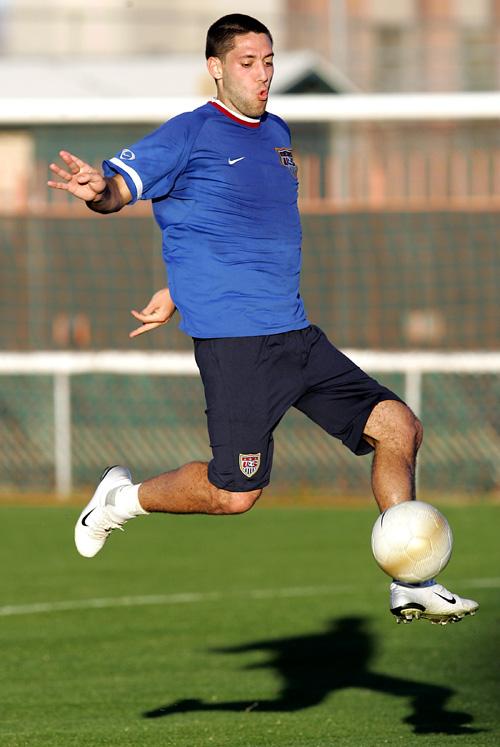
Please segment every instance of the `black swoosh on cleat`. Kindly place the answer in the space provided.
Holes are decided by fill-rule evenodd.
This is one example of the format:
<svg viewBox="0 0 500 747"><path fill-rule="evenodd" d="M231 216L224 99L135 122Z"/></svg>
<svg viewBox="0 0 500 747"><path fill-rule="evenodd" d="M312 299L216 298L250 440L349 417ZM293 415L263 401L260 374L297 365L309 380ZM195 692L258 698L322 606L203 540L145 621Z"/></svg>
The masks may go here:
<svg viewBox="0 0 500 747"><path fill-rule="evenodd" d="M451 604L456 604L456 599L452 595L451 599L444 596L436 592L434 592L436 595L445 601Z"/></svg>
<svg viewBox="0 0 500 747"><path fill-rule="evenodd" d="M95 509L96 508L92 508L82 519L81 522L84 526L88 526L88 524L86 522L86 520Z"/></svg>

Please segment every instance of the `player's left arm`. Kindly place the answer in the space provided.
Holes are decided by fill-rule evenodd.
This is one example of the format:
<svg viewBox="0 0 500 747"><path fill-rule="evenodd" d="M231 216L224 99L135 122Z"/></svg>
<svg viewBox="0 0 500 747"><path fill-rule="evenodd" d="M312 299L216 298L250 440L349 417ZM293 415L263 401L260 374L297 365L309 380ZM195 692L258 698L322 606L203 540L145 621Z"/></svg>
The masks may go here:
<svg viewBox="0 0 500 747"><path fill-rule="evenodd" d="M168 288L164 288L154 293L147 305L141 311L133 310L131 312L135 319L141 322L141 326L129 333L129 337L133 338L157 328L169 322L177 309L172 299Z"/></svg>

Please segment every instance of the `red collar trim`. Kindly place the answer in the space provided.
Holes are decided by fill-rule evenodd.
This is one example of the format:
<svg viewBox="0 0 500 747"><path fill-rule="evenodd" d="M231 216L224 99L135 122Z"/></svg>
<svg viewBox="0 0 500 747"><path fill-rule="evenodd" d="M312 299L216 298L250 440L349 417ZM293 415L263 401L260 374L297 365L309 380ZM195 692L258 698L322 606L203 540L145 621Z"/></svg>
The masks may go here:
<svg viewBox="0 0 500 747"><path fill-rule="evenodd" d="M253 129L260 127L260 120L256 122L249 122L243 119L240 119L237 115L230 112L225 108L221 106L215 101L209 101L209 103L226 116L237 123Z"/></svg>

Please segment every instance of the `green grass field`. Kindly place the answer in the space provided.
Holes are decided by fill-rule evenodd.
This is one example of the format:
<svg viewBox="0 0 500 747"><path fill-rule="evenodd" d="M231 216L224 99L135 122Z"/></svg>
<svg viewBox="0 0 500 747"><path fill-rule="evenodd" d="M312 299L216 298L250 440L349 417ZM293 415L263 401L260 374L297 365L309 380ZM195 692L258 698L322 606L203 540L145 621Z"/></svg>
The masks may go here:
<svg viewBox="0 0 500 747"><path fill-rule="evenodd" d="M445 507L455 533L455 553L442 579L453 591L479 599L480 613L456 625L436 626L423 622L397 626L388 611L387 581L370 556L369 537L376 508L341 509L260 508L237 518L148 516L128 524L126 534L116 533L99 557L88 561L77 556L72 543L73 523L79 512L76 508L2 507L0 555L3 573L0 615L2 654L0 744L10 747L174 745L178 747L307 747L393 745L496 745L500 744L500 506Z"/></svg>

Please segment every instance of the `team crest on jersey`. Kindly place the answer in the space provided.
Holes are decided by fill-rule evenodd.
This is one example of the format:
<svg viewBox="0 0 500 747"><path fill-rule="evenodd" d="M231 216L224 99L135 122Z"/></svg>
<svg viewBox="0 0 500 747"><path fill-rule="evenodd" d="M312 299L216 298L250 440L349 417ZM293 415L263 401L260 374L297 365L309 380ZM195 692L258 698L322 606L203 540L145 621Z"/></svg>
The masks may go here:
<svg viewBox="0 0 500 747"><path fill-rule="evenodd" d="M290 172L294 178L297 178L298 168L294 161L293 157L292 148L275 148L275 149L279 156L281 164L287 168Z"/></svg>
<svg viewBox="0 0 500 747"><path fill-rule="evenodd" d="M260 466L261 454L257 453L258 454L239 454L239 465L240 469L245 476L249 478L256 474Z"/></svg>

